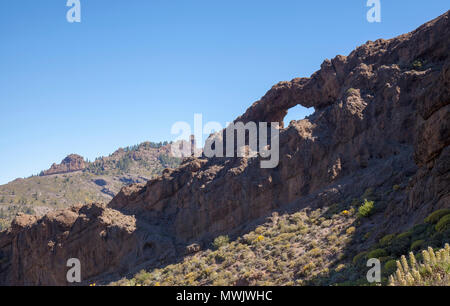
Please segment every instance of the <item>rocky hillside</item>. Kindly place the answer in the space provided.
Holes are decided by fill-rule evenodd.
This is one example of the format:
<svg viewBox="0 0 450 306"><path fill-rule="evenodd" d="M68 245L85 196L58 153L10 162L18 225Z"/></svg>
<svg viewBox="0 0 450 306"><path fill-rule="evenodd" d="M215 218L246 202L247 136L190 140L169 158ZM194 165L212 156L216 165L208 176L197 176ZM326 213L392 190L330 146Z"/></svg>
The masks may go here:
<svg viewBox="0 0 450 306"><path fill-rule="evenodd" d="M176 168L182 159L172 157L169 143L159 143L145 142L135 146L119 149L109 156L97 158L94 162L89 162L79 155L72 154L63 159L60 164L53 164L48 170L42 171L40 175L24 179L18 179L8 184L0 186L0 229L7 228L15 215L20 212L41 216L52 210L69 207L76 204L94 202L109 202L124 186L134 183L142 183L161 174L165 168Z"/></svg>
<svg viewBox="0 0 450 306"><path fill-rule="evenodd" d="M300 284L305 282L338 283L358 279L362 275L350 276L359 259L369 252L370 256L393 258L415 246L433 244L438 248L449 239L448 217L437 212L438 219L426 224L425 218L435 211L450 208L450 25L448 12L414 31L389 40L369 41L349 54L324 61L320 69L309 78L300 78L277 84L235 121L275 122L282 123L288 109L298 104L315 109L315 113L303 120L295 121L280 130L280 162L275 169L260 169L260 158L188 158L176 169L165 170L162 175L145 183L124 187L109 204L91 204L51 213L39 219L26 215L17 216L9 230L0 234L0 284L66 284L66 260L72 256L81 260L84 283L92 281L106 283L145 269L156 272L149 277L150 284L155 279L170 282L160 271L175 271L178 267L172 265L189 259L188 254L207 251L218 236L228 235L233 247L241 248L243 262L249 256L264 257L264 250L252 248L253 238L262 242L274 238L283 241L283 247L275 257L281 264L267 265L272 269L281 269L288 258L300 258L289 267L286 281ZM278 229L274 220L266 220L275 212L284 216L282 222L293 230ZM252 282L252 275L231 278L229 283ZM184 278L203 280L188 269L181 269ZM215 265L230 259L222 254L214 254ZM229 269L230 273L245 273L243 269L235 266ZM247 233L253 235L249 242L241 243ZM274 245L270 243L263 247L269 252ZM322 264L313 261L309 258L321 258Z"/></svg>
<svg viewBox="0 0 450 306"><path fill-rule="evenodd" d="M229 236L218 236L209 247L201 250L198 244L191 245L186 249L191 252L179 262L147 271L142 270L131 278L124 278L110 285L174 286L211 285L218 286L229 285L252 286L331 285L369 285L366 278L368 258L378 258L381 263L381 282L385 285L389 284L388 279L397 269L397 261L403 261L401 256L409 252L414 252L411 267L424 260L422 253L428 246L435 250L447 242L450 222L445 229L435 224L434 216L439 215L450 217L450 209L437 211L423 222L404 232L396 235L386 235L365 251L354 254L347 251L368 237L370 232L355 235L356 227L368 217L360 214L359 209L339 210L334 206L312 210L305 208L294 212L279 214L275 212L263 223L230 241ZM425 275L415 278L413 283L424 285L437 283L450 286L450 275L448 268L450 261L448 245L445 262L431 273L417 269ZM411 285L408 277L407 284Z"/></svg>

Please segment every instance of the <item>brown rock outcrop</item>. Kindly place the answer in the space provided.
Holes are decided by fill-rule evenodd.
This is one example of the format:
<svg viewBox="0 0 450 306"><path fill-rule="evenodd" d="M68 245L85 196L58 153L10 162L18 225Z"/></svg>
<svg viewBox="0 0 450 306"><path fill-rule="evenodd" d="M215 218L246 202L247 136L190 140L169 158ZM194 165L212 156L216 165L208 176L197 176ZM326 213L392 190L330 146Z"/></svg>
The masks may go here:
<svg viewBox="0 0 450 306"><path fill-rule="evenodd" d="M43 176L51 175L56 174L60 174L78 171L83 170L86 168L87 164L82 156L75 154L70 154L62 160L60 164L52 164L52 165L49 170L42 171L40 175Z"/></svg>
<svg viewBox="0 0 450 306"><path fill-rule="evenodd" d="M38 221L18 219L11 230L0 235L0 283L15 284L64 284L65 262L69 257L78 257L86 266L84 276L86 280L123 275L144 266L166 261L185 254L189 245L205 243L220 234L234 235L253 222L277 209L292 207L322 207L359 196L368 188L385 195L386 209L377 213L370 222L377 224L371 236L376 237L390 230L401 230L422 220L425 215L436 209L450 206L449 92L450 72L450 25L448 12L412 32L390 40L378 40L359 47L348 56L338 56L323 63L320 70L311 76L277 84L259 101L255 102L237 121L282 122L289 108L299 104L315 108L315 114L293 123L280 131L280 163L275 169L261 169L259 158L187 158L178 169L166 169L162 176L143 184L127 186L105 207L94 204L46 216ZM394 184L402 184L407 188L401 193L388 193Z"/></svg>
<svg viewBox="0 0 450 306"><path fill-rule="evenodd" d="M0 264L0 279L2 284L27 285L60 285L67 284L66 275L68 269L66 265L68 259L73 258L79 259L81 263L81 275L84 280L95 279L101 270L103 279L110 273L123 273L134 269L137 264L144 258L148 258L148 263L152 262L149 254L154 252L170 254L173 247L168 239L157 233L153 233L151 228L147 227L138 230L136 218L132 216L122 214L118 211L108 208L103 204L94 204L75 206L70 209L50 213L38 220L33 216L21 215L16 218L9 231L0 236L1 259Z"/></svg>

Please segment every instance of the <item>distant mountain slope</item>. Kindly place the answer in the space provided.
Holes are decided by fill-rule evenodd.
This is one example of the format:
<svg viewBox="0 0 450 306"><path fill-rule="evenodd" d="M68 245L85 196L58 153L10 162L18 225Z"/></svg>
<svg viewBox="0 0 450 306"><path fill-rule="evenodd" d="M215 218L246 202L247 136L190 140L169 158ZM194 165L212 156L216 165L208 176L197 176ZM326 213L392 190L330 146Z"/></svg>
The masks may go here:
<svg viewBox="0 0 450 306"><path fill-rule="evenodd" d="M0 186L0 229L8 227L12 219L20 212L36 215L42 215L52 210L67 207L78 203L99 202L109 202L120 190L124 186L134 183L142 183L161 174L165 168L176 168L182 160L171 156L171 144L167 142L161 143L145 142L138 145L119 149L107 157L101 157L92 162L88 162L78 155L72 154L64 158L60 164L54 164L47 170L42 171L39 176L34 176L24 179L17 179L5 185Z"/></svg>

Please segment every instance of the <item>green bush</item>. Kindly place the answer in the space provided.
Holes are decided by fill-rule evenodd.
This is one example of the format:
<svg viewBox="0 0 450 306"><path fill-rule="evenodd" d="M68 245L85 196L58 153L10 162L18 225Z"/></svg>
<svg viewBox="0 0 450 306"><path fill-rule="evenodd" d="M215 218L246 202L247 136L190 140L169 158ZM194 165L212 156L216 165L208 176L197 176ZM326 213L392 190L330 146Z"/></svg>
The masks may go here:
<svg viewBox="0 0 450 306"><path fill-rule="evenodd" d="M423 248L425 244L425 240L418 240L414 241L411 245L410 250L413 251L417 251Z"/></svg>
<svg viewBox="0 0 450 306"><path fill-rule="evenodd" d="M362 252L354 256L352 261L353 263L353 264L357 265L361 263L366 257L367 259L367 256L366 256L368 252Z"/></svg>
<svg viewBox="0 0 450 306"><path fill-rule="evenodd" d="M414 226L411 230L412 236L414 240L425 239L423 238L429 237L434 230L433 226L427 223L422 223L424 224L419 224Z"/></svg>
<svg viewBox="0 0 450 306"><path fill-rule="evenodd" d="M411 236L412 235L411 232L407 231L407 232L400 233L396 238L397 239L403 239L408 238L408 240Z"/></svg>
<svg viewBox="0 0 450 306"><path fill-rule="evenodd" d="M385 236L379 240L381 246L387 246L391 245L392 242L395 238L395 234L389 234Z"/></svg>
<svg viewBox="0 0 450 306"><path fill-rule="evenodd" d="M397 269L396 260L390 260L385 263L384 268L385 275L389 275L393 274L396 270Z"/></svg>
<svg viewBox="0 0 450 306"><path fill-rule="evenodd" d="M432 213L427 217L426 217L424 221L427 223L434 224L438 222L443 216L448 215L450 214L450 209L441 209L436 211L435 211Z"/></svg>
<svg viewBox="0 0 450 306"><path fill-rule="evenodd" d="M370 252L367 256L369 258L379 258L387 256L387 253L385 249L383 249L379 248L381 249L376 249Z"/></svg>
<svg viewBox="0 0 450 306"><path fill-rule="evenodd" d="M416 70L421 70L423 67L423 62L420 60L414 60L412 64L412 68Z"/></svg>
<svg viewBox="0 0 450 306"><path fill-rule="evenodd" d="M448 229L450 229L450 214L443 216L436 225L435 227L436 231L440 232L441 233L447 230Z"/></svg>
<svg viewBox="0 0 450 306"><path fill-rule="evenodd" d="M219 249L219 248L228 244L229 242L229 237L227 236L218 236L218 237L214 239L213 246L215 249Z"/></svg>
<svg viewBox="0 0 450 306"><path fill-rule="evenodd" d="M432 236L425 241L427 241L429 246L431 246L435 247L440 246L444 243L448 242L448 237L450 237L449 233L443 232L434 232ZM434 227L433 228L434 230Z"/></svg>
<svg viewBox="0 0 450 306"><path fill-rule="evenodd" d="M358 90L354 88L350 88L348 89L347 89L346 93L348 94L346 95L351 95L359 93L358 92Z"/></svg>
<svg viewBox="0 0 450 306"><path fill-rule="evenodd" d="M373 201L369 201L366 199L364 199L364 203L359 207L358 212L359 216L362 217L367 217L371 214L374 207L374 203Z"/></svg>
<svg viewBox="0 0 450 306"><path fill-rule="evenodd" d="M396 255L399 256L407 252L409 249L411 242L411 233L409 232L405 232L396 236L394 240L392 242L388 249L391 253Z"/></svg>

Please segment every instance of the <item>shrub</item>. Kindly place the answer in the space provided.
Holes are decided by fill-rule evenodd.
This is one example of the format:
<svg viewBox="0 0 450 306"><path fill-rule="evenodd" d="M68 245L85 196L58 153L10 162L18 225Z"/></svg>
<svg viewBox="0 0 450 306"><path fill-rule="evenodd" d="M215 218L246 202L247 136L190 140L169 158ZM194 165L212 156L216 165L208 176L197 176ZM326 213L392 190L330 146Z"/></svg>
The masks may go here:
<svg viewBox="0 0 450 306"><path fill-rule="evenodd" d="M411 232L407 231L409 232L404 232L399 234L396 238L397 239L404 239L408 238L408 240L411 236Z"/></svg>
<svg viewBox="0 0 450 306"><path fill-rule="evenodd" d="M311 257L316 257L320 256L321 252L322 251L318 248L313 248L313 249L309 251L309 255L313 256Z"/></svg>
<svg viewBox="0 0 450 306"><path fill-rule="evenodd" d="M432 238L427 239L429 246L439 246L443 244L444 243L448 242L448 237L450 237L450 230L449 233L445 232L434 232L431 237ZM433 229L434 231L434 226Z"/></svg>
<svg viewBox="0 0 450 306"><path fill-rule="evenodd" d="M380 262L384 263L392 259L392 257L390 256L385 256L377 258L381 261Z"/></svg>
<svg viewBox="0 0 450 306"><path fill-rule="evenodd" d="M353 264L357 265L361 263L363 260L367 258L367 256L368 252L362 252L353 257L353 261L352 259Z"/></svg>
<svg viewBox="0 0 450 306"><path fill-rule="evenodd" d="M372 212L374 206L374 202L373 201L369 201L366 199L364 199L364 203L359 207L358 212L359 216L362 217L369 217Z"/></svg>
<svg viewBox="0 0 450 306"><path fill-rule="evenodd" d="M309 275L309 273L317 266L313 263L311 262L303 266L299 272L300 277L301 276L305 276Z"/></svg>
<svg viewBox="0 0 450 306"><path fill-rule="evenodd" d="M445 248L441 249L436 252L430 247L426 250L422 251L423 263L418 264L414 254L410 251L409 258L409 263L405 256L402 256L400 261L396 261L397 268L396 272L389 277L389 285L394 286L450 286L450 245L446 243Z"/></svg>
<svg viewBox="0 0 450 306"><path fill-rule="evenodd" d="M352 235L355 231L356 230L354 226L351 226L353 227L349 227L346 231L347 236L348 235Z"/></svg>
<svg viewBox="0 0 450 306"><path fill-rule="evenodd" d="M390 275L396 271L397 267L396 260L390 260L386 262L384 266L385 274L386 275Z"/></svg>
<svg viewBox="0 0 450 306"><path fill-rule="evenodd" d="M344 269L345 267L345 265L343 264L339 264L335 269L336 272L338 272Z"/></svg>
<svg viewBox="0 0 450 306"><path fill-rule="evenodd" d="M383 246L389 246L391 244L395 237L395 234L389 234L385 236L379 240L380 244Z"/></svg>
<svg viewBox="0 0 450 306"><path fill-rule="evenodd" d="M368 253L367 257L370 258L379 258L387 256L387 253L385 249L383 249L379 248L381 249L376 249Z"/></svg>
<svg viewBox="0 0 450 306"><path fill-rule="evenodd" d="M397 235L388 248L389 251L398 256L402 255L408 251L411 243L411 233L409 232L405 232L398 235Z"/></svg>
<svg viewBox="0 0 450 306"><path fill-rule="evenodd" d="M418 241L414 241L411 245L410 249L412 250L410 251L417 251L423 248L423 247L425 243L425 241L423 240L416 240Z"/></svg>
<svg viewBox="0 0 450 306"><path fill-rule="evenodd" d="M229 237L227 236L218 236L218 237L214 239L213 246L215 249L219 249L219 248L228 244L229 242Z"/></svg>
<svg viewBox="0 0 450 306"><path fill-rule="evenodd" d="M347 216L351 213L347 210L344 210L340 213L344 216Z"/></svg>
<svg viewBox="0 0 450 306"><path fill-rule="evenodd" d="M327 240L332 243L332 242L336 242L339 238L338 239L337 235L332 234L332 235L327 236Z"/></svg>
<svg viewBox="0 0 450 306"><path fill-rule="evenodd" d="M255 239L257 241L255 242L260 242L264 240L264 236L260 235Z"/></svg>
<svg viewBox="0 0 450 306"><path fill-rule="evenodd" d="M348 88L346 92L347 94L348 95L354 95L358 94L358 90L354 88L349 88L349 90Z"/></svg>
<svg viewBox="0 0 450 306"><path fill-rule="evenodd" d="M423 224L419 224L414 226L411 230L411 231L413 238L421 239L426 237L429 236L431 230L431 232L433 231L433 227L429 224L425 223Z"/></svg>
<svg viewBox="0 0 450 306"><path fill-rule="evenodd" d="M414 60L412 64L412 68L416 70L421 70L423 67L423 62L420 60Z"/></svg>
<svg viewBox="0 0 450 306"><path fill-rule="evenodd" d="M450 229L450 214L443 216L436 225L435 228L437 232L441 232L441 233L447 230L448 229Z"/></svg>
<svg viewBox="0 0 450 306"><path fill-rule="evenodd" d="M432 213L427 217L426 217L424 221L427 223L434 224L438 222L443 216L450 214L450 209L442 209L435 211Z"/></svg>

